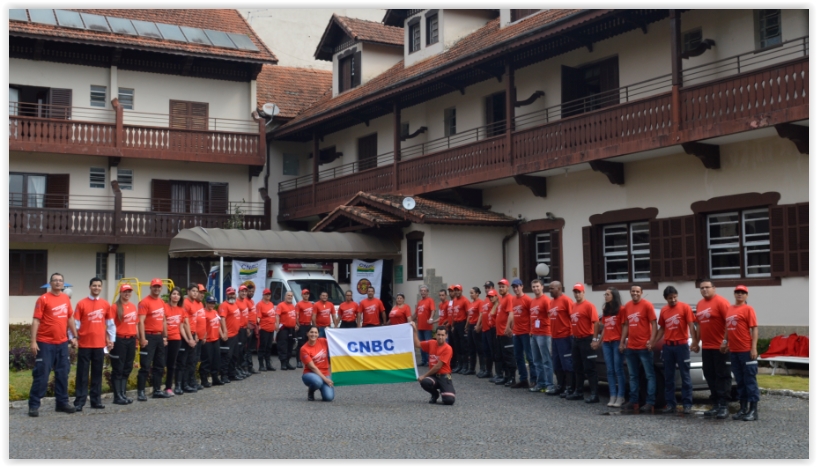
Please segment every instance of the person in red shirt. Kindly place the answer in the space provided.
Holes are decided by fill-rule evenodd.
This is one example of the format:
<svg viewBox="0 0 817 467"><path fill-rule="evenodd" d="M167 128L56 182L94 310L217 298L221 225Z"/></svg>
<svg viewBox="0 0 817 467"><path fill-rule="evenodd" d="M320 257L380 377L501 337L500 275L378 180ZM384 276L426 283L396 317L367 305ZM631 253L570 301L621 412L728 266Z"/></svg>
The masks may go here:
<svg viewBox="0 0 817 467"><path fill-rule="evenodd" d="M512 295L508 293L510 284L508 280L503 278L498 282L499 302L495 316L497 343L500 349L502 362L503 378L494 384L510 387L515 384L516 364L514 357L514 351L512 327L513 311L513 299Z"/></svg>
<svg viewBox="0 0 817 467"><path fill-rule="evenodd" d="M438 318L435 312L436 308L433 299L429 297L429 288L425 285L421 285L419 291L422 298L417 302L413 319L417 326L420 340L430 340L432 335L432 330ZM418 366L428 366L428 354L421 350L421 362Z"/></svg>
<svg viewBox="0 0 817 467"><path fill-rule="evenodd" d="M719 351L726 341L725 319L730 305L726 299L718 295L711 280L706 279L701 281L699 287L703 299L698 302L695 313L696 329L696 338L691 347L691 351L697 353L702 347L702 370L710 391L710 399L713 405L711 409L703 413L707 417L715 416L720 419L725 419L728 415L728 407L727 402L731 388L732 379L728 365L729 357Z"/></svg>
<svg viewBox="0 0 817 467"><path fill-rule="evenodd" d="M248 328L248 323L250 303L247 299L247 294L248 290L247 286L242 284L238 288L238 296L236 303L239 309L241 317L239 331L237 335L237 341L236 348L233 355L233 364L237 375L245 379L251 376L251 373L245 369L247 348L247 342L250 332Z"/></svg>
<svg viewBox="0 0 817 467"><path fill-rule="evenodd" d="M320 390L323 401L330 402L334 400L334 385L331 379L330 360L327 339L319 337L318 326L311 325L308 330L307 335L308 340L301 349L300 354L300 359L305 366L302 378L303 383L308 387L308 401L314 401L314 392Z"/></svg>
<svg viewBox="0 0 817 467"><path fill-rule="evenodd" d="M314 308L313 303L309 301L310 295L310 291L307 289L303 289L301 293L303 299L297 303L296 308L298 315L297 346L295 355L297 368L303 368L302 363L300 360L300 350L306 341L309 328L313 323L313 318Z"/></svg>
<svg viewBox="0 0 817 467"><path fill-rule="evenodd" d="M114 387L114 404L121 405L126 405L134 402L126 396L128 378L132 372L136 346L138 314L136 306L130 301L132 294L132 286L126 283L120 286L120 292L118 298L111 308L111 312L114 317L116 333L113 349L110 354L112 373L111 379Z"/></svg>
<svg viewBox="0 0 817 467"><path fill-rule="evenodd" d="M448 293L444 288L438 291L438 296L440 301L439 308L438 321L438 325L446 328L448 337L450 334L450 330L448 310L450 302L449 298Z"/></svg>
<svg viewBox="0 0 817 467"><path fill-rule="evenodd" d="M552 298L548 315L551 321L552 343L551 353L553 360L553 367L557 382L553 387L546 391L546 395L565 397L569 393L573 392L572 336L570 318L572 312L573 302L564 294L561 282L553 280L548 287Z"/></svg>
<svg viewBox="0 0 817 467"><path fill-rule="evenodd" d="M748 287L739 284L734 290L735 304L730 306L725 319L727 344L731 360L731 370L735 377L740 405L740 410L733 416L733 420L758 421L758 404L760 395L756 376L758 371L757 358L758 325L755 310L747 304L748 294ZM721 352L726 353L726 348L722 348Z"/></svg>
<svg viewBox="0 0 817 467"><path fill-rule="evenodd" d="M485 359L482 351L481 338L481 331L475 328L480 316L480 312L483 302L480 298L481 291L479 287L473 287L469 290L470 302L467 309L467 326L465 335L468 352L468 361L471 363L465 375L472 375L476 374L476 366L478 361L480 370L479 374L484 376L485 370Z"/></svg>
<svg viewBox="0 0 817 467"><path fill-rule="evenodd" d="M205 311L204 300L206 289L202 284L196 284L198 287L198 292L196 296L196 339L195 354L193 359L188 361L188 365L187 369L188 375L188 386L195 392L204 386L196 383L195 371L197 364L199 369L199 375L206 375L201 379L206 380L208 375L213 371L218 371L219 367L211 367L211 363L204 356L203 348L206 343L207 329L207 323L205 317ZM188 392L186 388L184 392ZM201 364L198 364L200 360Z"/></svg>
<svg viewBox="0 0 817 467"><path fill-rule="evenodd" d="M583 283L578 283L573 286L575 302L571 314L571 323L573 339L572 350L572 355L574 366L574 393L566 395L565 400L580 400L584 399L586 403L598 403L598 380L595 360L597 354L591 346L595 335L596 325L599 321L597 311L594 305L585 299L585 291ZM591 392L589 398L584 398L584 378L588 380Z"/></svg>
<svg viewBox="0 0 817 467"><path fill-rule="evenodd" d="M224 318L220 317L216 309L217 300L213 295L206 297L206 305L204 317L206 328L206 333L205 344L202 352L206 360L209 364L208 368L209 375L212 379L212 384L217 386L225 384L219 377L219 371L221 367L221 345L226 343L228 339L226 324ZM206 382L208 374L203 374Z"/></svg>
<svg viewBox="0 0 817 467"><path fill-rule="evenodd" d="M248 304L247 327L247 336L244 357L244 370L250 374L256 374L259 372L254 369L252 358L252 352L258 350L258 329L256 305L254 299L256 287L252 281L247 281L243 284L247 287L247 296L245 300Z"/></svg>
<svg viewBox="0 0 817 467"><path fill-rule="evenodd" d="M341 328L353 328L358 327L358 318L360 314L359 305L353 299L353 294L351 290L347 290L345 293L345 301L339 305L338 312L335 316L335 326Z"/></svg>
<svg viewBox="0 0 817 467"><path fill-rule="evenodd" d="M229 383L234 380L239 381L244 379L236 370L234 355L236 350L241 321L241 313L236 301L236 290L232 287L228 287L225 292L226 294L226 300L219 306L218 313L220 317L224 319L227 332L227 341L221 343L220 352L220 380L225 383Z"/></svg>
<svg viewBox="0 0 817 467"><path fill-rule="evenodd" d="M465 335L467 316L468 300L462 296L462 286L459 284L454 284L449 289L450 299L448 313L450 326L452 330L451 343L454 350L452 373L465 374L469 368L469 363L467 357L469 351L466 345Z"/></svg>
<svg viewBox="0 0 817 467"><path fill-rule="evenodd" d="M325 329L331 326L335 311L334 304L328 301L328 292L324 291L320 293L320 300L314 304L313 320L313 324L319 328L319 337L325 338Z"/></svg>
<svg viewBox="0 0 817 467"><path fill-rule="evenodd" d="M678 301L678 291L672 286L667 286L664 291L663 296L668 304L661 309L658 321L658 330L651 345L654 349L657 343L663 338L664 340L661 352L665 371L665 397L667 404L661 412L667 414L675 413L677 409L677 402L675 396L675 372L676 364L679 369L682 383L682 406L685 414L691 414L692 402L692 385L690 371L690 356L688 339L692 336L692 340L695 341L694 317L691 309L688 304Z"/></svg>
<svg viewBox="0 0 817 467"><path fill-rule="evenodd" d="M100 297L102 289L102 279L95 277L89 283L90 295L77 303L74 312L75 325L78 332L78 345L75 394L74 405L77 411L82 411L88 395L89 371L90 369L90 390L91 408L98 409L106 408L101 402L102 386L102 378L105 349L112 349L115 336L115 326L109 303Z"/></svg>
<svg viewBox="0 0 817 467"><path fill-rule="evenodd" d="M277 305L276 312L276 327L278 328L277 343L278 356L281 366L281 370L294 370L297 368L292 366L290 361L295 343L295 335L299 328L297 320L297 312L292 291L287 291L284 300Z"/></svg>
<svg viewBox="0 0 817 467"><path fill-rule="evenodd" d="M420 341L418 337L416 324L412 322L414 343L415 348L421 349L429 354L429 370L418 377L421 387L432 395L428 403L435 404L441 396L444 405L454 405L456 395L451 376L450 362L453 355L453 350L450 345L446 343L447 333L446 329L441 326L437 327L434 340Z"/></svg>
<svg viewBox="0 0 817 467"><path fill-rule="evenodd" d="M648 413L653 413L654 409L656 389L656 380L653 362L652 344L656 333L656 318L653 305L648 301L642 299L642 290L640 286L635 285L630 287L630 293L632 300L623 307L623 314L621 336L619 350L625 352L630 382L630 400L621 406L623 411L639 411L639 364L643 366L647 381L647 392L646 403L640 408Z"/></svg>
<svg viewBox="0 0 817 467"><path fill-rule="evenodd" d="M478 378L488 378L490 382L496 382L492 371L494 366L496 367L496 378L501 378L502 373L500 369L501 361L499 349L497 345L494 318L498 304L498 293L492 289L486 292L486 299L481 306L478 321L475 327L480 332L482 341L482 352L485 357L486 367L485 372L482 376L477 375Z"/></svg>
<svg viewBox="0 0 817 467"><path fill-rule="evenodd" d="M388 319L386 323L388 325L404 324L412 321L411 310L409 306L404 303L405 297L403 293L398 293L395 298L396 303L390 312Z"/></svg>
<svg viewBox="0 0 817 467"><path fill-rule="evenodd" d="M534 279L531 283L531 288L534 294L530 304L531 346L531 352L533 357L532 364L536 370L537 380L530 379L537 384L531 388L529 392L543 392L553 386L553 367L550 350L552 337L551 332L551 322L548 314L550 307L550 300L544 293L544 285L540 279Z"/></svg>
<svg viewBox="0 0 817 467"><path fill-rule="evenodd" d="M174 377L176 378L175 385L175 390L182 390L181 386L181 382L176 376L176 364L181 346L184 324L184 320L186 317L186 312L183 307L181 289L175 288L170 292L165 309L165 317L167 324L167 352L165 378L165 392L171 397L175 394L173 389Z"/></svg>
<svg viewBox="0 0 817 467"><path fill-rule="evenodd" d="M158 278L153 278L150 284L150 295L141 300L138 306L139 319L137 326L140 342L140 366L137 382L137 401L147 401L145 387L148 377L148 373L152 372L153 398L165 398L169 397L165 392L161 391L161 379L164 371L165 351L167 344L167 329L165 317L165 302L161 299L160 295L163 284L162 280Z"/></svg>
<svg viewBox="0 0 817 467"><path fill-rule="evenodd" d="M256 310L259 321L259 339L260 343L258 351L259 371L276 371L270 360L272 347L276 328L276 314L274 305L271 300L271 289L264 289L262 295L262 299L256 306Z"/></svg>
<svg viewBox="0 0 817 467"><path fill-rule="evenodd" d="M511 284L513 292L513 296L511 304L513 312L510 316L508 326L512 328L514 351L516 365L520 378L518 382L511 386L513 388L523 388L530 389L534 387L537 379L536 369L533 365L533 360L530 342L530 307L532 300L524 292L523 282L519 278L515 278ZM530 363L530 379L528 379L528 368L526 363Z"/></svg>
<svg viewBox="0 0 817 467"><path fill-rule="evenodd" d="M48 386L48 381L52 367L55 374L55 390L57 411L72 413L76 411L74 405L69 403L67 387L70 368L68 344L69 340L67 333L70 329L72 337L77 335L70 299L67 294L62 293L64 286L64 277L57 272L50 276L50 291L39 297L35 305L31 329L31 351L36 355L29 401L29 416L38 417L41 398L45 396ZM76 347L77 343L76 338L70 338L71 344Z"/></svg>
<svg viewBox="0 0 817 467"><path fill-rule="evenodd" d="M623 367L623 355L619 348L621 335L622 311L620 293L615 287L609 287L604 294L604 302L602 313L602 322L597 328L596 335L592 344L593 349L597 349L601 340L607 372L607 377L610 399L607 405L611 407L621 407L625 402L625 375Z"/></svg>
<svg viewBox="0 0 817 467"><path fill-rule="evenodd" d="M367 298L360 302L360 307L362 318L361 326L364 327L381 326L381 313L385 313L385 308L381 300L374 297L375 293L375 287L368 287L367 292Z"/></svg>
<svg viewBox="0 0 817 467"><path fill-rule="evenodd" d="M191 284L187 291L187 296L182 304L185 311L185 320L181 327L184 338L179 349L176 368L180 375L176 376L180 386L174 390L174 394L179 395L198 392L195 382L195 371L201 355L204 338L204 327L203 306L200 299L203 295L199 288L199 284ZM209 374L209 363L205 358L201 358L200 373Z"/></svg>

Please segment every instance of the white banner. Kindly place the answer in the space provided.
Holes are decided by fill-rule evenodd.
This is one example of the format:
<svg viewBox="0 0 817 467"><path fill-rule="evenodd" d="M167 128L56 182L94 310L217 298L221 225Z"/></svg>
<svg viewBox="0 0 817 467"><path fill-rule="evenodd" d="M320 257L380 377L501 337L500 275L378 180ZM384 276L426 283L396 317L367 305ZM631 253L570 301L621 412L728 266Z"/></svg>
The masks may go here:
<svg viewBox="0 0 817 467"><path fill-rule="evenodd" d="M256 304L263 299L263 291L265 287L267 260L265 259L253 262L249 262L233 259L231 271L231 286L237 290L239 286L249 281L253 282L255 286L255 293L252 299Z"/></svg>
<svg viewBox="0 0 817 467"><path fill-rule="evenodd" d="M359 302L367 297L367 291L370 286L375 287L375 297L380 299L380 294L383 265L383 260L379 260L372 262L367 262L355 259L351 264L351 282L354 301Z"/></svg>

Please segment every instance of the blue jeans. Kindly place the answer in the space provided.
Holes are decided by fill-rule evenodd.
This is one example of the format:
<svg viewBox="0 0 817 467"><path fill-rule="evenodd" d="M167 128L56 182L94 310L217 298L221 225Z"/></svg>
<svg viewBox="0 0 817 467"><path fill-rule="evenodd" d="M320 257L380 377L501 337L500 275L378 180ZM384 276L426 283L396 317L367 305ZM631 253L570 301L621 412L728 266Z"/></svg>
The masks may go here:
<svg viewBox="0 0 817 467"><path fill-rule="evenodd" d="M603 353L607 370L607 378L609 389L610 397L624 397L625 393L625 374L623 368L624 357L619 351L619 340L604 342L602 344Z"/></svg>
<svg viewBox="0 0 817 467"><path fill-rule="evenodd" d="M317 374L311 373L304 373L302 376L303 383L312 391L320 390L323 401L332 401L334 398L334 388L327 385L323 381Z"/></svg>
<svg viewBox="0 0 817 467"><path fill-rule="evenodd" d="M730 353L731 363L731 369L737 385L738 399L742 401L755 402L759 402L759 390L756 378L758 367L756 360L751 360L750 352L734 352Z"/></svg>
<svg viewBox="0 0 817 467"><path fill-rule="evenodd" d="M526 364L526 359L531 365L530 377L532 381L537 379L536 369L533 365L533 359L531 351L531 347L530 336L527 334L513 335L513 345L515 358L520 381L528 381L528 372Z"/></svg>
<svg viewBox="0 0 817 467"><path fill-rule="evenodd" d="M553 369L550 351L551 343L551 336L543 335L530 335L530 342L533 358L533 364L536 370L537 378L537 387L544 388L550 388L553 384Z"/></svg>
<svg viewBox="0 0 817 467"><path fill-rule="evenodd" d="M326 337L325 331L326 327L318 327L319 335L319 337L324 338Z"/></svg>
<svg viewBox="0 0 817 467"><path fill-rule="evenodd" d="M418 339L422 342L432 339L432 334L431 330L418 330ZM428 353L421 350L421 365L428 365Z"/></svg>
<svg viewBox="0 0 817 467"><path fill-rule="evenodd" d="M665 396L668 406L673 407L677 405L675 394L675 372L676 364L679 369L682 382L682 406L692 406L692 385L690 373L690 352L688 343L680 345L664 345L662 349L662 357L664 365L665 381Z"/></svg>
<svg viewBox="0 0 817 467"><path fill-rule="evenodd" d="M654 406L656 395L656 381L653 363L653 355L652 351L645 349L636 350L634 349L625 349L625 355L629 371L630 387L630 402L637 404L639 397L639 361L644 368L647 381L647 392L646 403Z"/></svg>
<svg viewBox="0 0 817 467"><path fill-rule="evenodd" d="M39 409L41 399L47 392L50 373L53 367L55 375L55 394L57 407L69 406L68 389L68 379L70 368L68 342L60 344L52 344L36 341L39 349L35 358L35 365L32 372L33 380L30 391L29 404L29 409Z"/></svg>

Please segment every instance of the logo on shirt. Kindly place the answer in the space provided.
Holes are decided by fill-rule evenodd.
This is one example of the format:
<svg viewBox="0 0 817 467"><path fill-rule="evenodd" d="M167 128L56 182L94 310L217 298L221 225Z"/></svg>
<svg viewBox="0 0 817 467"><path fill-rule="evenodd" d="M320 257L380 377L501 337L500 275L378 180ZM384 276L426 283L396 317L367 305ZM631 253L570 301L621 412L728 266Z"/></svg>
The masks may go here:
<svg viewBox="0 0 817 467"><path fill-rule="evenodd" d="M167 324L170 326L177 326L181 323L182 317L181 315L176 315L172 316L169 316L165 319L167 319Z"/></svg>
<svg viewBox="0 0 817 467"><path fill-rule="evenodd" d="M708 322L708 320L711 316L711 309L709 308L705 308L707 309L697 311L696 315L701 322L707 322L705 321L701 321L701 319L706 319Z"/></svg>
<svg viewBox="0 0 817 467"><path fill-rule="evenodd" d="M87 315L87 319L91 322L101 322L103 321L105 317L105 313L103 309L98 309L100 310L95 310L88 313Z"/></svg>
<svg viewBox="0 0 817 467"><path fill-rule="evenodd" d="M215 328L220 326L220 318L218 317L216 317L209 320L210 326L211 328Z"/></svg>
<svg viewBox="0 0 817 467"><path fill-rule="evenodd" d="M164 308L160 308L151 311L151 318L154 319L160 319L165 316L164 315Z"/></svg>
<svg viewBox="0 0 817 467"><path fill-rule="evenodd" d="M425 312L425 306L423 305L418 305L417 308L417 312L420 313Z"/></svg>
<svg viewBox="0 0 817 467"><path fill-rule="evenodd" d="M312 358L313 362L317 363L321 363L325 361L327 356L326 351L324 350L320 350L319 352L315 354Z"/></svg>
<svg viewBox="0 0 817 467"><path fill-rule="evenodd" d="M523 312L523 306L517 306L513 307L514 316L522 316Z"/></svg>
<svg viewBox="0 0 817 467"><path fill-rule="evenodd" d="M52 315L56 318L63 318L67 317L68 313L68 308L67 304L63 304L56 306L51 309Z"/></svg>
<svg viewBox="0 0 817 467"><path fill-rule="evenodd" d="M611 327L611 328L616 326L616 316L612 316L608 317L604 318L605 327Z"/></svg>
<svg viewBox="0 0 817 467"><path fill-rule="evenodd" d="M548 310L549 319L554 320L558 318L558 312L559 308L557 307L555 307Z"/></svg>
<svg viewBox="0 0 817 467"><path fill-rule="evenodd" d="M432 367L438 363L438 359L437 355L429 354L429 367Z"/></svg>
<svg viewBox="0 0 817 467"><path fill-rule="evenodd" d="M365 307L364 310L367 313L372 314L376 313L377 307L376 305L372 305L372 306Z"/></svg>
<svg viewBox="0 0 817 467"><path fill-rule="evenodd" d="M137 312L135 311L123 315L123 322L125 323L132 324L136 322L137 320Z"/></svg>
<svg viewBox="0 0 817 467"><path fill-rule="evenodd" d="M628 322L629 326L635 327L637 326L639 321L640 321L640 317L638 313L633 313L628 316Z"/></svg>
<svg viewBox="0 0 817 467"><path fill-rule="evenodd" d="M733 331L736 329L738 323L738 319L739 319L737 315L732 315L734 316L728 316L726 319L726 325L728 330Z"/></svg>
<svg viewBox="0 0 817 467"><path fill-rule="evenodd" d="M676 314L666 319L665 320L665 325L667 329L675 329L680 326L680 314Z"/></svg>
<svg viewBox="0 0 817 467"><path fill-rule="evenodd" d="M571 316L571 321L573 324L574 326L577 322L578 324L579 317L579 313L577 312L578 313L573 313L569 316Z"/></svg>
<svg viewBox="0 0 817 467"><path fill-rule="evenodd" d="M399 314L400 310L397 308L393 308L390 313L390 317L395 317Z"/></svg>

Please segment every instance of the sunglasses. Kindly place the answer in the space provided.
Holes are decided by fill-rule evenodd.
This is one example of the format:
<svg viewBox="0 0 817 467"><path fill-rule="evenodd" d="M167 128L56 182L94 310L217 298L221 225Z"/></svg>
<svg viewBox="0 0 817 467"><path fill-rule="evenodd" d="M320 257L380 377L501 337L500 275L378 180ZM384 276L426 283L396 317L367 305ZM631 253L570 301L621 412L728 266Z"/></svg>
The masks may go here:
<svg viewBox="0 0 817 467"><path fill-rule="evenodd" d="M744 291L736 291L733 293L738 294L748 294L748 292Z"/></svg>

